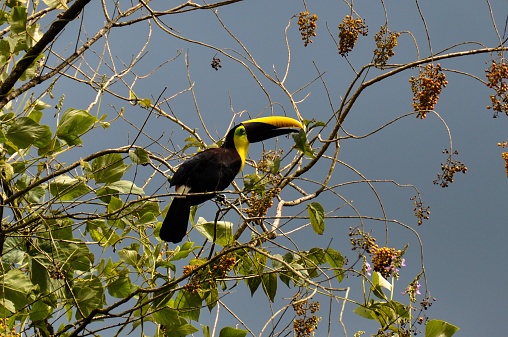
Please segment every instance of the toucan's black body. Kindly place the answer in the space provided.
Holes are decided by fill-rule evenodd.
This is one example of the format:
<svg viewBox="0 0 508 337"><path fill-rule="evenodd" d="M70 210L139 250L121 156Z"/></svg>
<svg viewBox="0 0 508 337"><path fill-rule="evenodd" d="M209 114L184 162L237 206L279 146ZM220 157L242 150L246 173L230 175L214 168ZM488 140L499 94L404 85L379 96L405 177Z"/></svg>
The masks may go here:
<svg viewBox="0 0 508 337"><path fill-rule="evenodd" d="M239 171L242 163L241 159L237 152L233 149L223 148L212 148L199 153L183 163L177 171L171 181L171 186L176 186L176 191L180 186L184 185L190 188L189 192L194 193L200 193L217 191L221 191L228 187ZM200 204L214 197L213 193L203 195L188 195L184 197L175 197L172 202L160 231L160 236L163 240L175 243L180 242L186 234L190 211L190 206Z"/></svg>
<svg viewBox="0 0 508 337"><path fill-rule="evenodd" d="M183 195L174 197L160 230L160 238L165 241L176 243L181 242L186 233L190 211L190 206L199 204L213 198L216 194L194 195L187 193L194 193L217 192L222 191L228 187L235 177L243 168L249 143L261 141L276 136L298 131L298 128L303 128L299 122L285 117L268 117L245 122L236 126L227 134L224 144L219 148L211 148L198 153L186 161L178 168L171 181L170 186L175 186L176 191Z"/></svg>

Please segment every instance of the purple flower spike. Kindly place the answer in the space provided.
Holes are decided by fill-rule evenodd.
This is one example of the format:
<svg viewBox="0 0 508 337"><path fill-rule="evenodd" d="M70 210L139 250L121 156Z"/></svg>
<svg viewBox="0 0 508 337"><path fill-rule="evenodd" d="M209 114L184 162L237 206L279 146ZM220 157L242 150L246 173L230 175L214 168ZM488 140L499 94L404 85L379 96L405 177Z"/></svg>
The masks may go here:
<svg viewBox="0 0 508 337"><path fill-rule="evenodd" d="M370 270L371 271L373 270L371 266L368 262L365 262L366 268L367 266L366 271L369 276L371 276Z"/></svg>

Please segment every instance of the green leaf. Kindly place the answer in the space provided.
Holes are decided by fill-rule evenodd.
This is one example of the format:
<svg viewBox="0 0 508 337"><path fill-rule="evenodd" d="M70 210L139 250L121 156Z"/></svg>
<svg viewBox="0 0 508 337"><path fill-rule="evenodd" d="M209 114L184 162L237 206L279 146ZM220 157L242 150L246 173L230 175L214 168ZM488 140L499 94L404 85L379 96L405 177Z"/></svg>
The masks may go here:
<svg viewBox="0 0 508 337"><path fill-rule="evenodd" d="M261 280L262 278L263 289L270 300L273 302L276 294L277 288L277 277L276 273L266 273L262 275Z"/></svg>
<svg viewBox="0 0 508 337"><path fill-rule="evenodd" d="M22 247L26 244L24 238L16 236L7 236L4 243L3 247L2 260L3 263L21 263L24 258L26 254Z"/></svg>
<svg viewBox="0 0 508 337"><path fill-rule="evenodd" d="M124 298L131 294L135 289L132 284L129 277L127 276L121 276L115 280L107 285L107 289L109 294L114 297L119 298Z"/></svg>
<svg viewBox="0 0 508 337"><path fill-rule="evenodd" d="M177 252L174 256L170 258L170 261L175 261L187 258L188 255L193 251L202 248L199 246L193 247L194 242L192 242L186 241L182 246L177 248Z"/></svg>
<svg viewBox="0 0 508 337"><path fill-rule="evenodd" d="M167 326L165 330L165 336L170 337L181 337L189 335L194 333L195 332L199 331L199 330L190 324L186 323L183 324L178 326Z"/></svg>
<svg viewBox="0 0 508 337"><path fill-rule="evenodd" d="M7 22L8 22L9 16L7 12L3 10L0 10L0 25L2 25Z"/></svg>
<svg viewBox="0 0 508 337"><path fill-rule="evenodd" d="M245 337L248 332L247 330L236 329L232 327L224 327L220 332L219 337Z"/></svg>
<svg viewBox="0 0 508 337"><path fill-rule="evenodd" d="M110 216L107 221L110 226L113 226L118 228L123 229L131 223L132 219L132 215L128 208L124 208L124 202L119 198L112 196L108 204L108 212Z"/></svg>
<svg viewBox="0 0 508 337"><path fill-rule="evenodd" d="M210 331L210 327L206 325L201 324L202 329L204 337L210 337L211 335Z"/></svg>
<svg viewBox="0 0 508 337"><path fill-rule="evenodd" d="M325 252L323 249L319 248L311 248L308 253L306 257L306 259L307 259L315 263L315 265L321 265L327 262L325 256Z"/></svg>
<svg viewBox="0 0 508 337"><path fill-rule="evenodd" d="M86 230L91 236L94 241L98 242L101 246L106 247L114 244L118 242L121 238L111 227L107 226L103 219L96 219L94 220L88 220L86 223Z"/></svg>
<svg viewBox="0 0 508 337"><path fill-rule="evenodd" d="M76 310L76 319L82 319L81 311L85 317L89 315L93 309L102 308L105 301L104 294L104 288L99 278L94 275L90 275L84 279L76 278L73 286L72 291L77 302L77 304L80 310Z"/></svg>
<svg viewBox="0 0 508 337"><path fill-rule="evenodd" d="M44 183L30 189L27 194L25 194L23 201L28 201L28 203L39 203L40 199L46 192L48 185ZM32 181L30 177L23 173L16 182L16 187L20 190L24 189L29 186Z"/></svg>
<svg viewBox="0 0 508 337"><path fill-rule="evenodd" d="M0 129L0 143L4 143L8 140L7 139L2 129Z"/></svg>
<svg viewBox="0 0 508 337"><path fill-rule="evenodd" d="M38 300L33 304L29 315L32 322L35 322L43 320L52 315L53 309L52 307L45 303L41 300Z"/></svg>
<svg viewBox="0 0 508 337"><path fill-rule="evenodd" d="M112 153L96 158L92 163L92 169L95 181L98 183L110 183L115 182L120 180L125 172L130 168L130 165L126 165L123 160L122 155L118 153Z"/></svg>
<svg viewBox="0 0 508 337"><path fill-rule="evenodd" d="M326 125L323 121L316 121L315 119L309 120L304 119L303 122L304 125L306 130L309 131L314 128L317 127L327 126Z"/></svg>
<svg viewBox="0 0 508 337"><path fill-rule="evenodd" d="M44 56L43 54L39 54L34 58L32 58L32 61L30 65L25 69L23 73L20 77L19 79L20 81L24 81L28 79L32 79L35 75L36 71L38 67L38 60L42 59ZM27 40L31 42L31 39ZM26 46L26 49L28 49L28 46Z"/></svg>
<svg viewBox="0 0 508 337"><path fill-rule="evenodd" d="M277 156L273 161L269 163L270 170L272 174L277 174L280 168L281 158Z"/></svg>
<svg viewBox="0 0 508 337"><path fill-rule="evenodd" d="M307 141L307 138L304 130L302 129L297 133L292 133L292 136L295 142L295 149L296 149L301 152L305 155L311 158L315 158L314 152Z"/></svg>
<svg viewBox="0 0 508 337"><path fill-rule="evenodd" d="M54 294L57 298L62 299L66 299L68 295L65 290L65 280L61 279L57 279L51 278L48 272L48 268L52 265L50 261L46 259L46 257L41 254L33 254L32 252L32 256L28 260L32 283L38 287L42 292L47 293Z"/></svg>
<svg viewBox="0 0 508 337"><path fill-rule="evenodd" d="M197 222L195 228L209 240L213 242L215 228L216 226L216 243L223 247L230 245L233 241L233 224L230 222L222 221L218 221L215 226L215 222L207 222L204 218L200 217Z"/></svg>
<svg viewBox="0 0 508 337"><path fill-rule="evenodd" d="M369 319L373 319L377 320L380 324L381 328L386 328L392 324L399 324L406 321L410 318L409 313L403 304L399 302L395 301L388 301L390 302L382 301L372 301L369 303L367 303L362 306L360 306L354 310L355 313L365 318Z"/></svg>
<svg viewBox="0 0 508 337"><path fill-rule="evenodd" d="M42 126L40 125L30 118L26 117L20 117L12 124L5 134L6 138L19 148L26 148L33 144L38 148L42 148L48 146L51 140L52 134L49 126Z"/></svg>
<svg viewBox="0 0 508 337"><path fill-rule="evenodd" d="M144 106L149 108L151 105L151 100L147 98L140 100L139 103L140 104Z"/></svg>
<svg viewBox="0 0 508 337"><path fill-rule="evenodd" d="M169 307L165 307L160 310L159 310L158 306L153 313L152 315L154 319L155 322L162 325L176 325L178 326L180 322L180 319L177 311Z"/></svg>
<svg viewBox="0 0 508 337"><path fill-rule="evenodd" d="M138 265L141 258L141 255L135 250L129 249L129 247L126 247L119 251L118 254L120 258L120 261L132 266L135 267Z"/></svg>
<svg viewBox="0 0 508 337"><path fill-rule="evenodd" d="M0 276L0 294L1 298L5 299L11 302L14 307L16 311L21 310L28 304L30 299L29 294L34 290L34 286L26 274L17 269L9 270L6 274Z"/></svg>
<svg viewBox="0 0 508 337"><path fill-rule="evenodd" d="M62 144L58 139L54 138L50 140L50 141L46 147L40 147L37 153L41 156L48 156L56 152L62 151Z"/></svg>
<svg viewBox="0 0 508 337"><path fill-rule="evenodd" d="M452 336L455 332L459 330L459 328L446 322L441 320L437 320L433 319L427 323L425 333L425 337L448 337Z"/></svg>
<svg viewBox="0 0 508 337"><path fill-rule="evenodd" d="M362 317L368 319L375 319L375 315L374 312L367 307L363 306L360 306L353 310L353 312Z"/></svg>
<svg viewBox="0 0 508 337"><path fill-rule="evenodd" d="M26 43L28 48L31 48L42 38L43 34L40 30L40 24L31 24L33 25L27 27L27 39ZM40 56L36 58L37 61L41 58L45 56L41 54L40 55ZM36 68L38 65L37 63Z"/></svg>
<svg viewBox="0 0 508 337"><path fill-rule="evenodd" d="M211 312L216 305L218 300L219 300L218 290L216 286L215 288L211 288L208 294L208 296L206 296L205 301L210 312Z"/></svg>
<svg viewBox="0 0 508 337"><path fill-rule="evenodd" d="M82 180L76 179L66 175L57 176L57 177L49 183L49 190L52 195L63 201L73 200L87 194L90 190Z"/></svg>
<svg viewBox="0 0 508 337"><path fill-rule="evenodd" d="M261 277L259 276L255 277L250 277L246 279L245 280L245 281L247 284L251 293L251 296L253 296L256 291L261 283Z"/></svg>
<svg viewBox="0 0 508 337"><path fill-rule="evenodd" d="M148 153L145 149L141 148L137 148L134 150L130 150L129 152L129 156L132 161L136 164L149 164L150 162L149 154Z"/></svg>
<svg viewBox="0 0 508 337"><path fill-rule="evenodd" d="M136 186L133 182L125 180L115 181L116 182L109 183L103 188L97 191L97 196L112 195L118 195L118 193L127 194L135 194L140 195L144 194L144 190Z"/></svg>
<svg viewBox="0 0 508 337"><path fill-rule="evenodd" d="M343 256L338 252L331 248L329 248L325 250L325 258L328 263L333 269L338 281L340 282L342 281L344 277L344 273L342 269L344 261L344 260Z"/></svg>
<svg viewBox="0 0 508 337"><path fill-rule="evenodd" d="M180 316L197 321L199 321L200 312L202 300L199 294L193 293L189 293L187 290L183 289L178 292L176 299L174 301L177 306Z"/></svg>
<svg viewBox="0 0 508 337"><path fill-rule="evenodd" d="M269 179L265 176L260 176L257 174L253 174L251 175L245 175L243 179L244 181L244 190L247 191L251 191L258 194L263 195L266 189L266 185Z"/></svg>
<svg viewBox="0 0 508 337"><path fill-rule="evenodd" d="M198 141L197 140L197 139L193 137L189 137L184 140L186 143L186 144L182 150L182 154L183 153L189 148L193 147L202 148L204 147L202 143Z"/></svg>
<svg viewBox="0 0 508 337"><path fill-rule="evenodd" d="M26 28L27 18L27 11L26 7L22 6L15 6L13 7L12 7L10 19L8 20L10 25L11 25L11 30L12 32L17 34L25 32Z"/></svg>
<svg viewBox="0 0 508 337"><path fill-rule="evenodd" d="M65 111L58 125L56 133L57 137L65 142L70 146L74 145L78 145L82 143L79 137L83 134L96 122L96 118L87 112L83 110L79 110L71 108Z"/></svg>
<svg viewBox="0 0 508 337"><path fill-rule="evenodd" d="M51 8L62 7L67 8L67 6L63 0L43 0L43 1L47 6Z"/></svg>
<svg viewBox="0 0 508 337"><path fill-rule="evenodd" d="M325 213L323 208L319 203L315 202L308 204L308 212L312 227L314 230L318 235L322 235L324 233L325 227L324 219L325 217Z"/></svg>

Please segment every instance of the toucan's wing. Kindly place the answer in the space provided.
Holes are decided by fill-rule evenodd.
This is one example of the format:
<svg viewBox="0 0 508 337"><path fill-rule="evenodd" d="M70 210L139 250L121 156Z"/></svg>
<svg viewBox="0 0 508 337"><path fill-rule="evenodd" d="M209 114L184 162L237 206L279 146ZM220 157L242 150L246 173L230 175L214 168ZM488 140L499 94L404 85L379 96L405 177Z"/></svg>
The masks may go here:
<svg viewBox="0 0 508 337"><path fill-rule="evenodd" d="M171 186L175 186L182 191L184 185L186 193L201 193L206 192L221 191L227 188L241 168L241 159L235 149L213 148L201 152L184 162L179 168L175 174L171 182ZM200 196L189 196L188 200L190 204L198 204L210 199L214 196L212 195L204 195Z"/></svg>

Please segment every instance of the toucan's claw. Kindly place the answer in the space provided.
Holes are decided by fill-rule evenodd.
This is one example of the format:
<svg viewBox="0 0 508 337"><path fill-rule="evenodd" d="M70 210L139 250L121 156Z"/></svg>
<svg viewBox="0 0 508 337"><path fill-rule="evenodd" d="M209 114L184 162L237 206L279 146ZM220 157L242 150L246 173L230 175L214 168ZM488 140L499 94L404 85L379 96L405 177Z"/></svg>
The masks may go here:
<svg viewBox="0 0 508 337"><path fill-rule="evenodd" d="M225 195L223 194L217 194L215 197L215 201L219 203L224 206L227 206L227 199Z"/></svg>

